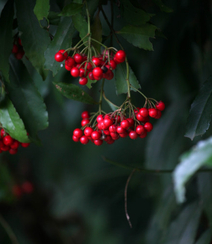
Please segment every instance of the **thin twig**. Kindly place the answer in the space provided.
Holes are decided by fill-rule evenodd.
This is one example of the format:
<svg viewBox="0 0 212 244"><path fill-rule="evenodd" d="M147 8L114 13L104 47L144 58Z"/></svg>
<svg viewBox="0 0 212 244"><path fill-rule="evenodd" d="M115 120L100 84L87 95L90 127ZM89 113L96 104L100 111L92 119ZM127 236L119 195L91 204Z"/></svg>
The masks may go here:
<svg viewBox="0 0 212 244"><path fill-rule="evenodd" d="M137 169L133 169L133 170L129 176L126 183L125 188L124 194L125 198L125 214L130 227L131 228L132 228L132 224L130 220L130 217L128 213L127 206L127 191L129 182L132 176L136 170Z"/></svg>
<svg viewBox="0 0 212 244"><path fill-rule="evenodd" d="M9 225L0 213L0 223L7 233L12 243L13 244L19 244L19 242L18 242L17 238Z"/></svg>

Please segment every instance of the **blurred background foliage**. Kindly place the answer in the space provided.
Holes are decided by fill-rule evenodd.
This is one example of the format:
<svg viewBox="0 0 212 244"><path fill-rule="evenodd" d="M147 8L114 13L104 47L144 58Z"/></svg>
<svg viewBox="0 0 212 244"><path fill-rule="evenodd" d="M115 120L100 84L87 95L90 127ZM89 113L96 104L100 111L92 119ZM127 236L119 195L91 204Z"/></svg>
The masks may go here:
<svg viewBox="0 0 212 244"><path fill-rule="evenodd" d="M159 28L155 39L151 39L155 51L146 51L132 46L123 38L119 37L128 57L129 63L138 79L144 94L165 102L166 108L160 120L155 122L153 131L145 139L132 141L128 137L117 141L111 145L103 144L100 148L92 144L82 145L72 141L72 131L79 126L81 112L85 110L96 111L97 107L64 98L51 83L53 82L69 82L70 76L62 67L55 77L49 75L44 83L41 78L31 66L27 67L36 85L44 98L49 115L49 127L45 130L38 133L43 146L38 146L32 143L27 149L21 148L15 156L7 153L1 154L0 175L0 243L6 244L11 242L7 232L12 229L20 244L48 243L99 244L186 244L209 244L211 240L212 209L211 204L212 197L211 172L205 172L199 173L191 179L187 185L186 202L180 205L176 203L173 187L172 175L169 171L173 170L179 161L179 156L186 151L199 140L211 136L212 128L202 137L197 137L192 141L188 138L184 137L187 119L190 107L201 86L211 75L212 54L211 27L211 1L189 0L168 0L163 3L174 11L163 12L156 4L161 1L131 1L135 6L155 15L151 18L151 22ZM127 179L134 167L146 169L146 171L138 171L133 174L128 187L128 210L133 228L130 228L125 216L124 201L124 190ZM125 100L123 95L116 96L114 80L105 82L105 94L116 104L120 104ZM27 181L32 182L34 189L32 193L16 197L12 193L12 187ZM115 29L119 29L125 24L115 1L114 8ZM50 2L56 12L60 12L67 1L54 1ZM98 99L100 86L97 81L91 90L86 89L93 97ZM132 97L134 105L139 106L143 105L143 99L138 93L133 93ZM110 2L105 1L103 8L109 19L111 14ZM100 14L104 35L108 32L108 27L101 13ZM110 109L105 102L103 109L109 113ZM0 1L1 10L6 1ZM167 173L159 172L167 169ZM114 46L118 46L114 39ZM5 219L9 226L5 225Z"/></svg>

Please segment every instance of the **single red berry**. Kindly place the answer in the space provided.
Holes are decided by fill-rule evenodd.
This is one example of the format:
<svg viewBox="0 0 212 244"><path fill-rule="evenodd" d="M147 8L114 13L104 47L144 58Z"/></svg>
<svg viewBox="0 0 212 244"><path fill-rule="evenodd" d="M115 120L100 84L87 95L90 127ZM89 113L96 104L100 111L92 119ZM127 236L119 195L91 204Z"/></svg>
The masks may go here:
<svg viewBox="0 0 212 244"><path fill-rule="evenodd" d="M86 73L84 68L80 68L79 71L80 71L79 76L81 77L85 77L87 74L86 75L87 71Z"/></svg>
<svg viewBox="0 0 212 244"><path fill-rule="evenodd" d="M8 146L12 144L13 143L13 139L10 135L6 135L3 139L3 141L4 145Z"/></svg>
<svg viewBox="0 0 212 244"><path fill-rule="evenodd" d="M93 57L92 59L92 63L93 62L95 66L100 66L101 64L101 62L99 58L95 57Z"/></svg>
<svg viewBox="0 0 212 244"><path fill-rule="evenodd" d="M73 58L72 57L68 57L65 61L65 68L70 71L75 65L75 62Z"/></svg>
<svg viewBox="0 0 212 244"><path fill-rule="evenodd" d="M101 121L98 123L98 127L100 130L104 130L108 128L105 124L104 121L105 120Z"/></svg>
<svg viewBox="0 0 212 244"><path fill-rule="evenodd" d="M32 183L28 181L25 181L22 185L21 187L23 191L23 192L28 194L33 192L34 188Z"/></svg>
<svg viewBox="0 0 212 244"><path fill-rule="evenodd" d="M109 80L113 79L114 75L112 71L110 70L108 70L104 75L103 73L103 78L104 78L108 80Z"/></svg>
<svg viewBox="0 0 212 244"><path fill-rule="evenodd" d="M139 136L140 135L146 132L146 131L143 125L138 125L136 128L136 132Z"/></svg>
<svg viewBox="0 0 212 244"><path fill-rule="evenodd" d="M97 140L100 139L101 135L100 132L96 131L94 131L91 133L91 137L93 140Z"/></svg>
<svg viewBox="0 0 212 244"><path fill-rule="evenodd" d="M132 118L127 118L127 120L129 123L129 127L133 127L134 125L134 119Z"/></svg>
<svg viewBox="0 0 212 244"><path fill-rule="evenodd" d="M61 52L64 58L64 60L68 58L68 54L69 53L65 52L65 49L61 49L60 51L59 49L60 54Z"/></svg>
<svg viewBox="0 0 212 244"><path fill-rule="evenodd" d="M117 126L117 133L122 134L126 133L126 130L121 126Z"/></svg>
<svg viewBox="0 0 212 244"><path fill-rule="evenodd" d="M121 127L125 129L128 129L130 126L130 124L127 119L126 120L122 120L121 123Z"/></svg>
<svg viewBox="0 0 212 244"><path fill-rule="evenodd" d="M13 44L12 53L17 53L19 49L17 45L15 44Z"/></svg>
<svg viewBox="0 0 212 244"><path fill-rule="evenodd" d="M128 135L128 133L126 132L124 133L119 134L120 137L123 138L127 137Z"/></svg>
<svg viewBox="0 0 212 244"><path fill-rule="evenodd" d="M86 85L88 83L88 79L85 77L83 77L79 79L79 84L82 85Z"/></svg>
<svg viewBox="0 0 212 244"><path fill-rule="evenodd" d="M84 119L91 117L90 116L89 112L87 111L83 111L81 114L81 118Z"/></svg>
<svg viewBox="0 0 212 244"><path fill-rule="evenodd" d="M149 122L146 122L144 125L145 130L148 132L149 132L153 129L153 125Z"/></svg>
<svg viewBox="0 0 212 244"><path fill-rule="evenodd" d="M80 137L77 137L73 135L72 138L74 142L79 142L80 141Z"/></svg>
<svg viewBox="0 0 212 244"><path fill-rule="evenodd" d="M73 77L78 77L80 73L79 69L75 67L73 67L70 72Z"/></svg>
<svg viewBox="0 0 212 244"><path fill-rule="evenodd" d="M97 116L96 120L98 123L104 120L103 115L101 114Z"/></svg>
<svg viewBox="0 0 212 244"><path fill-rule="evenodd" d="M2 140L0 140L0 148L5 146L4 145L4 144Z"/></svg>
<svg viewBox="0 0 212 244"><path fill-rule="evenodd" d="M80 138L80 142L85 145L86 144L90 141L89 140L87 136L83 136Z"/></svg>
<svg viewBox="0 0 212 244"><path fill-rule="evenodd" d="M108 127L111 126L113 123L112 119L108 118L104 118L103 123L105 124L106 128L110 128Z"/></svg>
<svg viewBox="0 0 212 244"><path fill-rule="evenodd" d="M90 80L95 80L92 72L93 71L89 72L88 76Z"/></svg>
<svg viewBox="0 0 212 244"><path fill-rule="evenodd" d="M4 129L2 127L1 132L1 137L2 139L5 135L6 137L6 133Z"/></svg>
<svg viewBox="0 0 212 244"><path fill-rule="evenodd" d="M73 135L79 138L83 136L83 131L81 129L77 128L73 131Z"/></svg>
<svg viewBox="0 0 212 244"><path fill-rule="evenodd" d="M149 112L148 109L143 107L143 108L140 109L139 112L143 117L148 117L149 116Z"/></svg>
<svg viewBox="0 0 212 244"><path fill-rule="evenodd" d="M95 139L93 143L98 146L101 146L103 142L103 140L97 139L96 140Z"/></svg>
<svg viewBox="0 0 212 244"><path fill-rule="evenodd" d="M1 150L4 151L9 151L10 147L5 145L2 147L1 146Z"/></svg>
<svg viewBox="0 0 212 244"><path fill-rule="evenodd" d="M109 129L110 132L117 132L117 126L113 124L113 125L110 126Z"/></svg>
<svg viewBox="0 0 212 244"><path fill-rule="evenodd" d="M22 50L20 50L16 53L15 54L15 58L19 60L22 59L25 53L24 50L20 49Z"/></svg>
<svg viewBox="0 0 212 244"><path fill-rule="evenodd" d="M89 124L90 120L88 119L84 119L81 121L81 125L82 127L88 124Z"/></svg>
<svg viewBox="0 0 212 244"><path fill-rule="evenodd" d="M131 131L129 134L129 137L132 139L136 139L138 136L136 132L135 131Z"/></svg>
<svg viewBox="0 0 212 244"><path fill-rule="evenodd" d="M144 117L139 113L136 114L136 118L138 121L145 122L147 120L145 119L149 117Z"/></svg>
<svg viewBox="0 0 212 244"><path fill-rule="evenodd" d="M16 149L14 149L10 148L9 151L10 154L12 155L16 154L18 150Z"/></svg>
<svg viewBox="0 0 212 244"><path fill-rule="evenodd" d="M119 138L119 134L116 132L111 132L110 134L112 139L114 140L118 140Z"/></svg>
<svg viewBox="0 0 212 244"><path fill-rule="evenodd" d="M114 70L115 69L117 65L115 61L113 59L108 62L110 63L108 63L112 70Z"/></svg>
<svg viewBox="0 0 212 244"><path fill-rule="evenodd" d="M57 62L61 62L65 59L62 53L61 52L57 52L54 57Z"/></svg>
<svg viewBox="0 0 212 244"><path fill-rule="evenodd" d="M20 143L16 140L14 140L12 144L11 143L10 148L15 149L17 149L18 148Z"/></svg>
<svg viewBox="0 0 212 244"><path fill-rule="evenodd" d="M143 132L145 133L139 135L140 138L145 138L147 135L147 131Z"/></svg>
<svg viewBox="0 0 212 244"><path fill-rule="evenodd" d="M126 57L126 55L125 51L121 50L117 51L114 57L117 59L115 60L118 60L120 62L124 62Z"/></svg>
<svg viewBox="0 0 212 244"><path fill-rule="evenodd" d="M149 108L148 110L149 112L149 116L153 118L155 118L157 115L157 109L153 108Z"/></svg>
<svg viewBox="0 0 212 244"><path fill-rule="evenodd" d="M27 147L31 144L29 143L21 143L21 146L26 148Z"/></svg>
<svg viewBox="0 0 212 244"><path fill-rule="evenodd" d="M108 135L106 136L110 135L110 131L107 129L103 131L105 135Z"/></svg>
<svg viewBox="0 0 212 244"><path fill-rule="evenodd" d="M96 76L98 79L98 80L101 79L102 75L103 77L103 72L101 68L99 67L95 67L97 68L94 68L92 72L95 79Z"/></svg>
<svg viewBox="0 0 212 244"><path fill-rule="evenodd" d="M92 135L91 134L93 131L94 130L90 127L86 127L84 130L84 135L88 137Z"/></svg>
<svg viewBox="0 0 212 244"><path fill-rule="evenodd" d="M93 68L92 64L90 62L86 62L84 66L85 67L87 71L91 71Z"/></svg>
<svg viewBox="0 0 212 244"><path fill-rule="evenodd" d="M161 101L160 101L156 104L156 108L161 111L163 111L165 108L165 104Z"/></svg>
<svg viewBox="0 0 212 244"><path fill-rule="evenodd" d="M156 115L155 119L159 119L160 118L162 114L160 110L157 110L157 117Z"/></svg>
<svg viewBox="0 0 212 244"><path fill-rule="evenodd" d="M77 53L74 55L74 58L75 62L79 64L83 62L83 58L81 54Z"/></svg>
<svg viewBox="0 0 212 244"><path fill-rule="evenodd" d="M22 188L18 185L14 185L12 188L12 192L15 197L21 197L23 193L22 190Z"/></svg>

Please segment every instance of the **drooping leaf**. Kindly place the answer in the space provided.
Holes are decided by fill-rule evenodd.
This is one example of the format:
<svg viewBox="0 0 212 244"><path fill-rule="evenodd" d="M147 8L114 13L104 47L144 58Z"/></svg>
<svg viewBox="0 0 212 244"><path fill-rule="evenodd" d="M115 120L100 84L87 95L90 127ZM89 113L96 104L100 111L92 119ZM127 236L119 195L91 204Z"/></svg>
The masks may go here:
<svg viewBox="0 0 212 244"><path fill-rule="evenodd" d="M137 47L141 48L145 50L153 51L153 47L151 42L150 42L149 38L154 38L155 36L155 31L157 28L156 26L149 24L144 24L144 25L137 27L132 25L128 25L122 28L121 30L117 31L117 34L119 34L124 38L130 43Z"/></svg>
<svg viewBox="0 0 212 244"><path fill-rule="evenodd" d="M83 6L83 4L73 3L66 5L62 10L62 12L58 15L61 16L71 16L81 12L81 10Z"/></svg>
<svg viewBox="0 0 212 244"><path fill-rule="evenodd" d="M48 127L48 114L46 110L46 106L43 99L38 91L25 67L21 61L14 59L16 58L11 58L10 65L10 78L11 82L7 85L7 89L9 93L10 98L12 101L16 109L20 116L23 120L28 133L35 141L37 138L37 132L44 129Z"/></svg>
<svg viewBox="0 0 212 244"><path fill-rule="evenodd" d="M161 0L153 0L153 1L157 6L158 4L158 8L159 7L161 11L169 13L174 11L173 10L165 5L163 4Z"/></svg>
<svg viewBox="0 0 212 244"><path fill-rule="evenodd" d="M13 138L21 142L29 142L28 135L27 137L27 132L25 128L24 124L12 103L8 97L6 96L4 100L0 105L0 122L7 133Z"/></svg>
<svg viewBox="0 0 212 244"><path fill-rule="evenodd" d="M99 11L96 15L92 24L91 27L92 38L100 42L101 44L102 42L102 27L99 15ZM93 41L92 44L100 53L101 51L101 45L96 42Z"/></svg>
<svg viewBox="0 0 212 244"><path fill-rule="evenodd" d="M212 78L209 78L204 84L200 90L193 103L192 103L188 118L186 129L186 134L184 136L189 137L192 141L195 136L203 135L208 129L210 125L212 112Z"/></svg>
<svg viewBox="0 0 212 244"><path fill-rule="evenodd" d="M59 25L61 17L58 15L58 13L51 11L50 11L48 16L49 24L52 25Z"/></svg>
<svg viewBox="0 0 212 244"><path fill-rule="evenodd" d="M47 48L48 44L49 46L50 40L49 35L47 31L41 28L40 24L33 11L34 7L33 1L23 0L15 0L16 5L17 15L19 30L22 34L21 39L26 56L42 77L44 81L47 75L47 71L44 68L45 59L44 57L44 53Z"/></svg>
<svg viewBox="0 0 212 244"><path fill-rule="evenodd" d="M46 1L40 0L36 0L36 4L34 8L34 13L39 21L43 19L44 18L48 20L48 18L50 7L49 0L44 0Z"/></svg>
<svg viewBox="0 0 212 244"><path fill-rule="evenodd" d="M9 0L4 7L4 8L2 11L0 19L0 54L1 52L0 59L0 70L5 79L5 81L9 82L9 57L11 53L12 49L12 45L13 41L12 36L13 20L14 10L13 4L14 6L14 2L13 0Z"/></svg>
<svg viewBox="0 0 212 244"><path fill-rule="evenodd" d="M84 17L79 13L77 15L76 13L73 17L72 15L72 19L74 26L79 33L79 35L81 39L87 35L88 31L88 25Z"/></svg>
<svg viewBox="0 0 212 244"><path fill-rule="evenodd" d="M185 201L185 185L188 181L195 173L198 169L199 169L204 165L208 165L212 166L212 137L211 137L206 140L202 141L199 141L197 145L187 152L182 155L180 159L180 162L175 169L173 173L174 186L175 190L176 197L178 202L181 203Z"/></svg>
<svg viewBox="0 0 212 244"><path fill-rule="evenodd" d="M52 71L54 76L56 75L59 70L61 66L61 63L55 61L54 57L57 52L61 49L66 49L70 47L71 48L73 35L75 30L72 22L70 17L65 17L61 19L61 23L59 25L56 33L53 40L52 41L45 52L45 56L46 60L45 64L45 68L50 70Z"/></svg>
<svg viewBox="0 0 212 244"><path fill-rule="evenodd" d="M205 231L198 240L195 244L210 244L211 242L212 233L210 229L209 229Z"/></svg>
<svg viewBox="0 0 212 244"><path fill-rule="evenodd" d="M171 224L164 242L162 243L167 244L193 244L195 240L197 227L198 227L198 224L201 212L201 207L198 203L194 203L189 205L184 209L182 211L177 217Z"/></svg>
<svg viewBox="0 0 212 244"><path fill-rule="evenodd" d="M125 63L120 63L122 64L118 64L115 71L115 81L116 91L117 95L128 92L128 88L126 78L127 74L126 65ZM129 68L129 81L131 85L137 89L141 88L140 87L140 85L134 73L131 68L130 66ZM133 88L130 90L134 90Z"/></svg>
<svg viewBox="0 0 212 244"><path fill-rule="evenodd" d="M142 25L149 21L152 16L154 16L154 14L150 14L145 12L144 10L134 7L132 3L131 2L126 0L121 0L122 8L123 15L126 21L130 24L137 26Z"/></svg>
<svg viewBox="0 0 212 244"><path fill-rule="evenodd" d="M90 95L89 95L82 89L76 85L72 84L68 84L60 82L58 83L54 83L57 90L63 94L66 97L70 99L78 101L89 104L97 104Z"/></svg>
<svg viewBox="0 0 212 244"><path fill-rule="evenodd" d="M98 7L100 0L87 0L86 3L87 1L88 10L91 17L92 19L92 17L96 11Z"/></svg>

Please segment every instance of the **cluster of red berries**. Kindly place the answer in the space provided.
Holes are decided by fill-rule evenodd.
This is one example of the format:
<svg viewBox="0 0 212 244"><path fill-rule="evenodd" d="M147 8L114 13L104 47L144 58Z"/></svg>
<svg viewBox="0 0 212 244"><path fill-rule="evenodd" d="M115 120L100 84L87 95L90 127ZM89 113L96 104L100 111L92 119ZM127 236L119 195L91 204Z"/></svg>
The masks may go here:
<svg viewBox="0 0 212 244"><path fill-rule="evenodd" d="M73 57L67 55L69 54L64 50L59 50L55 55L55 59L57 62L61 62L65 60L65 66L66 70L70 71L70 74L74 77L80 77L79 80L79 84L82 85L86 85L88 81L88 77L91 80L100 80L103 78L110 80L114 77L114 75L112 71L116 68L117 64L124 62L126 57L126 53L122 50L117 51L115 54L111 53L109 58L109 54L108 50L105 51L100 55L98 57L94 56L89 61L88 56L78 53L74 53Z"/></svg>
<svg viewBox="0 0 212 244"><path fill-rule="evenodd" d="M32 183L28 181L25 181L23 184L19 185L17 184L13 185L12 190L13 195L17 197L21 197L24 194L29 194L33 192L34 188Z"/></svg>
<svg viewBox="0 0 212 244"><path fill-rule="evenodd" d="M1 129L0 136L1 134L0 143L0 153L2 153L4 151L9 151L10 155L11 153L12 155L17 153L19 145L21 145L23 147L27 147L31 144L29 143L22 143L14 139L8 134L6 133L4 129Z"/></svg>
<svg viewBox="0 0 212 244"><path fill-rule="evenodd" d="M128 118L122 114L116 113L116 112L109 114L104 115L100 113L96 118L96 123L92 126L90 126L91 119L88 111L84 111L81 115L82 119L81 123L82 129L77 128L73 131L73 135L72 139L76 142L81 142L82 144L86 144L90 141L94 143L94 144L98 146L102 145L103 141L105 141L109 144L113 143L120 138L124 138L128 136L132 139L141 138L145 138L149 132L153 129L153 125L149 121L150 117L157 119L161 118L161 113L165 108L165 104L161 101L155 104L155 108L146 108L146 107L134 109L134 114Z"/></svg>
<svg viewBox="0 0 212 244"><path fill-rule="evenodd" d="M14 40L13 45L12 52L14 55L16 59L22 59L22 57L23 57L25 53L23 49L22 43L20 38L18 36L18 38Z"/></svg>

